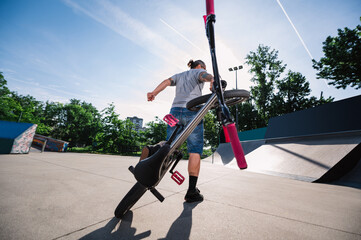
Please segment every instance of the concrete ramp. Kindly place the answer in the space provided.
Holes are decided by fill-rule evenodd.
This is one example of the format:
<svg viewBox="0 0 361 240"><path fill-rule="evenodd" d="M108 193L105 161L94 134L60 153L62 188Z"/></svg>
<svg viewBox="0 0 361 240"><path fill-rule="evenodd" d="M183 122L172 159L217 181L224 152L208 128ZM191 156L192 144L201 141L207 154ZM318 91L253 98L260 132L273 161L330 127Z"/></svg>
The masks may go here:
<svg viewBox="0 0 361 240"><path fill-rule="evenodd" d="M337 180L332 182L332 184L342 185L347 186L353 187L361 189L361 159L351 171L347 173L339 179Z"/></svg>
<svg viewBox="0 0 361 240"><path fill-rule="evenodd" d="M357 184L361 183L360 166L357 165L361 158L361 111L359 111L361 103L361 95L299 111L272 118L269 120L268 125L262 140L245 141L241 141L245 153L249 171L264 173L292 178L310 182L330 183L337 180ZM238 169L230 144L221 144L212 157L211 161L217 163ZM243 132L242 135L251 135L258 129L247 132Z"/></svg>
<svg viewBox="0 0 361 240"><path fill-rule="evenodd" d="M0 121L0 154L6 154L13 153L20 154L29 152L35 133L37 126L36 124L28 123L21 123L6 121Z"/></svg>
<svg viewBox="0 0 361 240"><path fill-rule="evenodd" d="M212 156L212 162L215 163L225 165L239 169L235 160L232 148L230 143L221 143L216 150ZM246 155L250 153L265 144L265 140L257 140L253 141L241 141L243 150L245 154ZM209 158L206 160L210 161Z"/></svg>
<svg viewBox="0 0 361 240"><path fill-rule="evenodd" d="M344 176L356 166L361 157L361 132L346 133L330 134L319 136L314 136L269 140L265 140L242 142L242 146L244 149L248 166L248 171L263 173L280 176L311 182L330 182L338 179ZM212 157L212 161L217 164L222 164L234 168L238 168L230 143L221 144ZM355 181L361 177L354 174L351 181Z"/></svg>

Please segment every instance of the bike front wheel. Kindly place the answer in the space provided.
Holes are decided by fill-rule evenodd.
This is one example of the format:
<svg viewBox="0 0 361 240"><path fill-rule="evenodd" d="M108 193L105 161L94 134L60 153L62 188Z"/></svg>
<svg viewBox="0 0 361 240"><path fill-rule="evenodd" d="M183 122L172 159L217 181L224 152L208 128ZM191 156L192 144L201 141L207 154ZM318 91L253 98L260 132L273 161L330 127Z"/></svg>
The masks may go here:
<svg viewBox="0 0 361 240"><path fill-rule="evenodd" d="M223 95L224 97L225 104L228 106L234 105L242 102L247 100L250 96L249 92L245 90L238 89L236 90L232 90L224 91ZM208 94L195 98L188 102L186 106L188 110L193 111L197 111L202 108L204 104L208 101L212 94ZM212 108L217 108L219 105L218 101L217 101Z"/></svg>
<svg viewBox="0 0 361 240"><path fill-rule="evenodd" d="M119 218L121 219L134 205L144 194L147 190L147 188L137 182L124 197L118 205L114 213L115 217Z"/></svg>

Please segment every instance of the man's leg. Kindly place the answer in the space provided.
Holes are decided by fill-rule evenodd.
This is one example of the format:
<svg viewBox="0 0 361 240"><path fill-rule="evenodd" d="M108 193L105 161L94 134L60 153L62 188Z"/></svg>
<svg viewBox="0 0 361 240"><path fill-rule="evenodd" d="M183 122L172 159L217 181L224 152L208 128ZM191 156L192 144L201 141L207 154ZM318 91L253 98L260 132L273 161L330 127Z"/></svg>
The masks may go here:
<svg viewBox="0 0 361 240"><path fill-rule="evenodd" d="M189 156L188 168L189 176L189 187L185 199L188 202L198 202L203 201L203 197L200 192L196 187L199 174L200 170L201 155L203 151L203 135L204 131L203 126L203 120L194 130L187 139L187 145ZM196 113L188 111L187 116L189 117L188 122L193 119Z"/></svg>
<svg viewBox="0 0 361 240"><path fill-rule="evenodd" d="M190 153L189 155L188 168L189 176L193 176L198 177L199 175L200 169L200 165L201 159L200 154L196 153Z"/></svg>
<svg viewBox="0 0 361 240"><path fill-rule="evenodd" d="M196 186L200 170L200 155L197 153L190 153L188 164L189 180L189 185L188 192L194 191L196 190Z"/></svg>
<svg viewBox="0 0 361 240"><path fill-rule="evenodd" d="M186 202L198 202L203 201L203 197L200 193L200 192L196 187L199 174L200 170L200 160L201 162L200 154L196 153L190 153L188 164L189 180L189 185L186 196L185 197Z"/></svg>

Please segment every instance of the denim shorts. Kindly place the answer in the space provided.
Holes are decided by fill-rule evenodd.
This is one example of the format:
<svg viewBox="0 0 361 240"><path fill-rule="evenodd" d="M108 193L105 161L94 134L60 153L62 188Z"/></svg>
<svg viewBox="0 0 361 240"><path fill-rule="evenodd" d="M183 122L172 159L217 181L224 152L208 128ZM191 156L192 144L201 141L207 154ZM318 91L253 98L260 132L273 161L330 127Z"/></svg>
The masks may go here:
<svg viewBox="0 0 361 240"><path fill-rule="evenodd" d="M201 156L203 152L203 143L204 145L203 136L204 130L203 123L203 119L197 126L187 139L187 145L188 153L199 153ZM183 130L190 121L194 118L197 113L198 112L192 111L187 110L189 109L178 107L173 107L170 112L173 116L179 120L179 125L180 123L183 127L182 126L178 131L178 135ZM168 140L175 129L177 127L170 127L168 124L167 133L167 140Z"/></svg>

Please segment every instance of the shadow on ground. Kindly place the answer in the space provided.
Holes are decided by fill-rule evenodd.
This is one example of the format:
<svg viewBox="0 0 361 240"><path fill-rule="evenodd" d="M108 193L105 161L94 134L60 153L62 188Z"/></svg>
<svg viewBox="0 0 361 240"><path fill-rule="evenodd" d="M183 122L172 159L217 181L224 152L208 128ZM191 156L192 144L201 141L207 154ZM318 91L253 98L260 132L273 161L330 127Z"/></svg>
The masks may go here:
<svg viewBox="0 0 361 240"><path fill-rule="evenodd" d="M149 237L151 234L151 230L146 231L142 233L136 234L136 228L131 227L132 222L133 218L133 213L130 211L126 214L122 220L115 218L115 217L110 220L105 226L94 231L88 234L81 238L79 239L83 240L104 239L129 239L134 240L143 239Z"/></svg>
<svg viewBox="0 0 361 240"><path fill-rule="evenodd" d="M192 210L197 206L199 202L197 203L188 203L184 202L183 205L183 210L179 217L174 221L169 230L165 238L159 240L168 239L189 239L191 231L192 225Z"/></svg>
<svg viewBox="0 0 361 240"><path fill-rule="evenodd" d="M136 232L136 228L132 227L131 226L133 218L133 212L129 211L122 220L116 218L112 218L105 226L94 231L79 239L82 240L109 239L127 239L136 240L148 238L151 234L151 230L146 231L138 234ZM161 238L160 240L167 239L189 239L191 231L192 225L192 211L199 203L183 203L183 210L179 217L174 221L169 230L165 238Z"/></svg>

